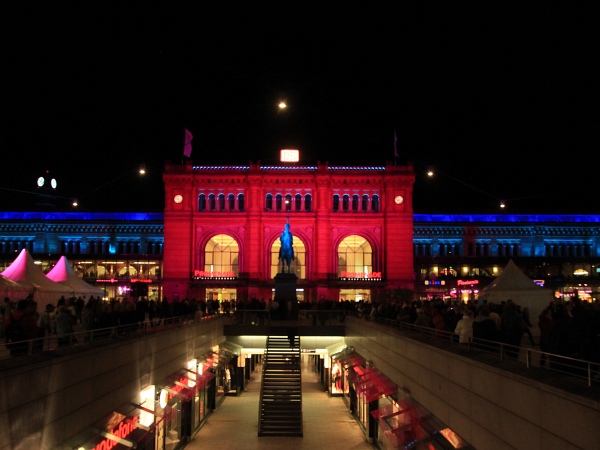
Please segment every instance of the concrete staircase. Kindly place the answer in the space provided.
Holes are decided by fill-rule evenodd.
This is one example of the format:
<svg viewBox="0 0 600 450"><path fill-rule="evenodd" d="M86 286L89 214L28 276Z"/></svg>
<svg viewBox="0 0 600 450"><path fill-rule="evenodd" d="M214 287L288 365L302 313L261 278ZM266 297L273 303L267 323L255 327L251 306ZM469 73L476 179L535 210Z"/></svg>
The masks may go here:
<svg viewBox="0 0 600 450"><path fill-rule="evenodd" d="M268 336L263 365L262 383L261 388L258 436L272 436L303 437L302 396L300 349L300 336Z"/></svg>

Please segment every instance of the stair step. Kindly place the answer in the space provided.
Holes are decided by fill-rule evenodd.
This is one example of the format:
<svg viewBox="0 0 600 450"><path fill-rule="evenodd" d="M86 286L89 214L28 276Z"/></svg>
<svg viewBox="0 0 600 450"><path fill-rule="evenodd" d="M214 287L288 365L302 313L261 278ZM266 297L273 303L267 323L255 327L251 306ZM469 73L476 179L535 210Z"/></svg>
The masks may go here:
<svg viewBox="0 0 600 450"><path fill-rule="evenodd" d="M287 334L289 330L285 328L276 330L282 335L268 336L263 368L262 385L262 399L259 417L259 436L280 436L303 437L302 396L302 384L300 358L300 338L296 335L291 343Z"/></svg>

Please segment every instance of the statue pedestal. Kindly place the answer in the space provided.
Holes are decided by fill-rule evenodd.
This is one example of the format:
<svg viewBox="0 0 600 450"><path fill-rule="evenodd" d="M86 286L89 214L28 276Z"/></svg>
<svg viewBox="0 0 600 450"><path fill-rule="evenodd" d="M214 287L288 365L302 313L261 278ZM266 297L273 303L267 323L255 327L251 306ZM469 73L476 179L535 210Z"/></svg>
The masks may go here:
<svg viewBox="0 0 600 450"><path fill-rule="evenodd" d="M297 277L295 274L285 273L279 273L274 277L275 285L275 298L279 304L279 309L282 318L291 319L298 319L298 303L296 293L297 281Z"/></svg>

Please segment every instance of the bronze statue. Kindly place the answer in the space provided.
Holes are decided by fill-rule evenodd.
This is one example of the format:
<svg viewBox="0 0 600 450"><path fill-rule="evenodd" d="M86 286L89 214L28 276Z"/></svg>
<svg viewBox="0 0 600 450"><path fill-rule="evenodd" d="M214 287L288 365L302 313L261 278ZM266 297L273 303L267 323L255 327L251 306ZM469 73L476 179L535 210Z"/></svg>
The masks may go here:
<svg viewBox="0 0 600 450"><path fill-rule="evenodd" d="M285 273L285 268L287 264L287 273L290 273L290 269L291 261L295 259L294 251L293 246L293 235L290 231L290 226L289 221L284 225L284 229L280 236L280 240L281 246L279 253L279 258L282 263L282 272L280 273Z"/></svg>

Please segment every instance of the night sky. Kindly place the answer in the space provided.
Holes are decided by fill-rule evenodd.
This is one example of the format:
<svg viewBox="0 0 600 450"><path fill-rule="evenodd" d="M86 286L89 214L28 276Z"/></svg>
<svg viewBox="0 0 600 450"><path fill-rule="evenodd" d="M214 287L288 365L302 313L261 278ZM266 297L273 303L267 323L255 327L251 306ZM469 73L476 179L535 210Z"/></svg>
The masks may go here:
<svg viewBox="0 0 600 450"><path fill-rule="evenodd" d="M47 170L59 180L57 209L69 209L70 198L78 198L81 211L163 211L164 197L161 172L166 160L181 163L185 128L193 132L193 164L277 164L280 148L299 148L302 166L328 161L332 165L376 165L414 163L417 177L414 189L414 213L600 214L598 164L600 120L600 79L598 67L598 29L593 11L570 5L536 7L520 2L402 2L391 8L340 3L336 8L304 4L267 7L227 5L220 11L202 2L70 2L69 8L53 4L11 13L12 34L4 41L2 156L0 210L37 210L42 202L34 181ZM149 173L141 180L136 169L144 163ZM438 172L433 180L424 175L430 166ZM286 99L289 108L281 112L276 105ZM394 159L394 131L399 157ZM505 199L507 209L497 207Z"/></svg>

